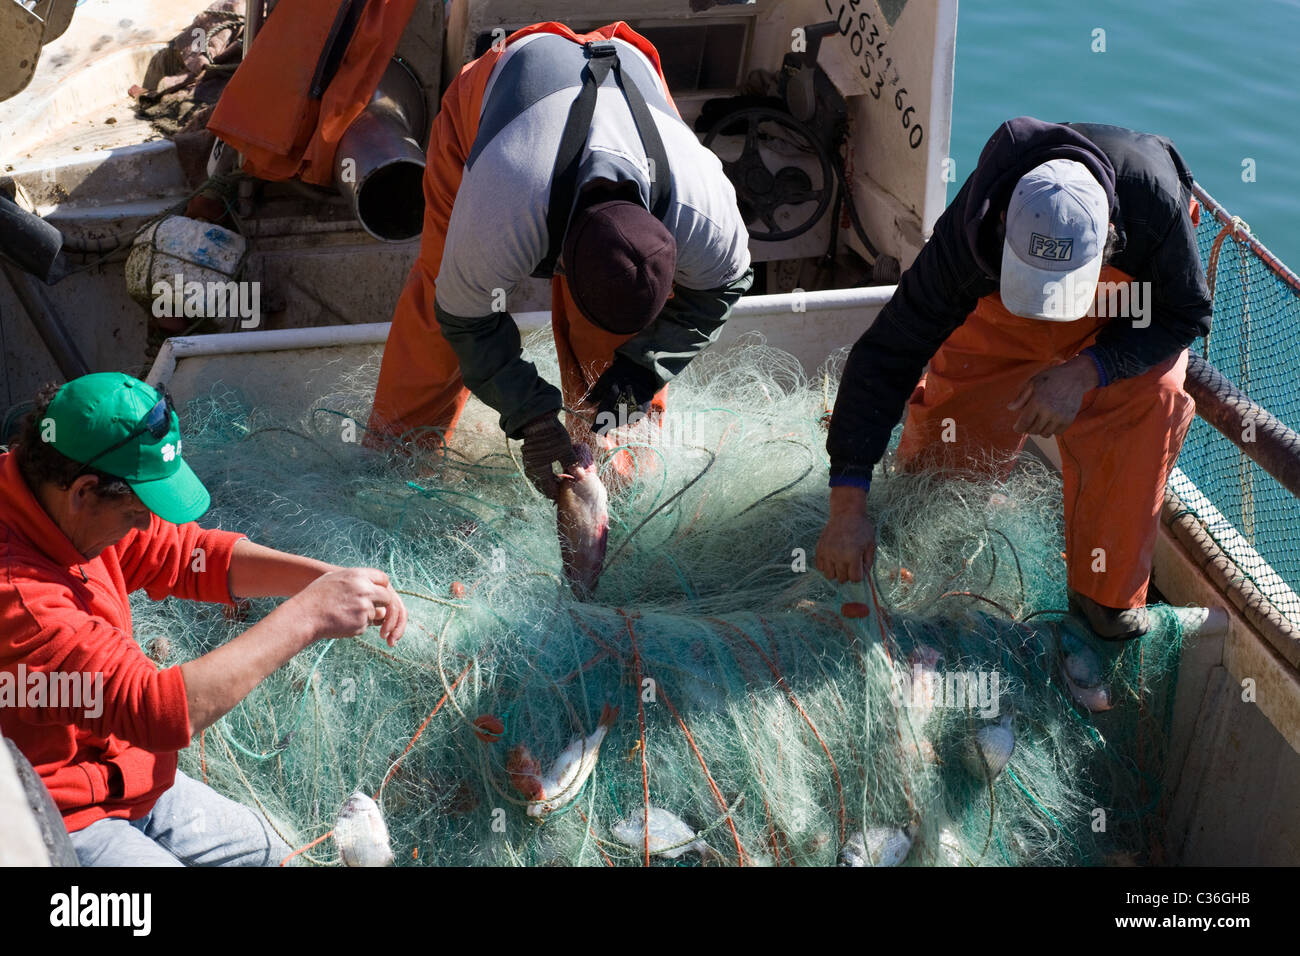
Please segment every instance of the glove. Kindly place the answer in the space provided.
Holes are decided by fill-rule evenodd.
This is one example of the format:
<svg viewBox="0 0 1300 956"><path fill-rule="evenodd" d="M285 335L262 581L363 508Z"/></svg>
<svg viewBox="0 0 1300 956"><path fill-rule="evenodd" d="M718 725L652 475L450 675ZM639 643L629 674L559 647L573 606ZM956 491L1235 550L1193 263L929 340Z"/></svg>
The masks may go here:
<svg viewBox="0 0 1300 956"><path fill-rule="evenodd" d="M555 500L558 494L558 482L553 465L557 460L564 471L577 462L577 455L568 432L559 420L557 415L552 413L540 417L525 425L522 430L523 440L522 453L525 475L538 491L549 499Z"/></svg>
<svg viewBox="0 0 1300 956"><path fill-rule="evenodd" d="M595 433L602 436L611 429L635 422L634 415L646 416L655 395L662 386L653 372L621 356L616 354L610 367L595 383L589 393L587 401L596 407Z"/></svg>

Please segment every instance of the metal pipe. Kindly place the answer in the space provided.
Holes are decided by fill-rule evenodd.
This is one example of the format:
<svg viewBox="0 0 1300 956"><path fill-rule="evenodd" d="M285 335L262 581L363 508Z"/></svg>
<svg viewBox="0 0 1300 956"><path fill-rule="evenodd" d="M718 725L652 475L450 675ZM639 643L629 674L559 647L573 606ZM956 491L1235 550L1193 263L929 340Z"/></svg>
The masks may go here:
<svg viewBox="0 0 1300 956"><path fill-rule="evenodd" d="M1300 278L1269 250L1247 228L1243 231L1234 232L1234 238L1246 245L1264 265L1293 290L1300 294ZM1236 228L1232 215L1197 182L1193 187L1193 192L1196 197L1216 219L1225 226Z"/></svg>
<svg viewBox="0 0 1300 956"><path fill-rule="evenodd" d="M246 0L244 34L242 44L244 58L248 55L256 35L260 31L264 18L264 0Z"/></svg>
<svg viewBox="0 0 1300 956"><path fill-rule="evenodd" d="M391 61L364 111L354 120L340 140L335 159L334 181L339 191L350 199L358 221L369 234L382 241L399 242L417 237L422 230L424 205L423 182L425 155L419 144L427 129L427 115L422 89L411 71L397 58Z"/></svg>
<svg viewBox="0 0 1300 956"><path fill-rule="evenodd" d="M63 242L63 237L59 230L44 220L24 209L0 191L0 253L7 257L24 271L48 282L52 273Z"/></svg>

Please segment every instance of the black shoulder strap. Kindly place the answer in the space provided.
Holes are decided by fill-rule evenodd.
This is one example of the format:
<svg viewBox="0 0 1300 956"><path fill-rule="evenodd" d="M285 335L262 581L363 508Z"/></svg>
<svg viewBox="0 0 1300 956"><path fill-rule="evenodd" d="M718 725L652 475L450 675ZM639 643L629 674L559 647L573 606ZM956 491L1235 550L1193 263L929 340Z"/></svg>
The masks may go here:
<svg viewBox="0 0 1300 956"><path fill-rule="evenodd" d="M611 70L627 102L650 164L651 190L651 212L662 221L668 213L671 181L666 153L658 130L643 95L631 78L624 77L615 44L611 41L585 43L584 47L588 60L582 71L582 87L571 107L557 152L547 213L548 252L531 275L538 278L550 278L560 254L576 194L580 160L589 135L599 86L603 83Z"/></svg>

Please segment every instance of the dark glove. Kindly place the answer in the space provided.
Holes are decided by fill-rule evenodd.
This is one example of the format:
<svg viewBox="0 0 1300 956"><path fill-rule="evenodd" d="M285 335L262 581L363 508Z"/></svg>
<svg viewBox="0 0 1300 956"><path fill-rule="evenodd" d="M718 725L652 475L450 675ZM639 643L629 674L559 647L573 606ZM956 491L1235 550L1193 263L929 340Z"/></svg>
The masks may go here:
<svg viewBox="0 0 1300 956"><path fill-rule="evenodd" d="M577 455L568 432L555 414L546 414L528 423L522 430L523 440L522 453L525 475L538 491L553 501L558 495L558 483L553 464L558 461L564 471L577 462Z"/></svg>
<svg viewBox="0 0 1300 956"><path fill-rule="evenodd" d="M654 373L616 353L610 368L594 383L587 400L596 407L594 432L603 436L610 428L623 426L635 422L634 415L643 416L647 414L654 396L662 387Z"/></svg>

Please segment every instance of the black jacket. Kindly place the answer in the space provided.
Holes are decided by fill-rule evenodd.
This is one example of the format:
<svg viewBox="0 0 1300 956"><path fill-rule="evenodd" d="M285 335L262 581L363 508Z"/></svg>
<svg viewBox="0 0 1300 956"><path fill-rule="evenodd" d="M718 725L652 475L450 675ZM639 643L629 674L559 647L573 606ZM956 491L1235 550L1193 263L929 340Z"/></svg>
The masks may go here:
<svg viewBox="0 0 1300 956"><path fill-rule="evenodd" d="M1002 249L997 229L1016 183L1029 169L1053 159L1072 159L1087 165L1105 188L1120 241L1109 264L1152 287L1151 323L1143 329L1122 318L1103 327L1091 351L1107 383L1139 375L1182 350L1210 330L1212 307L1189 213L1193 177L1168 138L1107 125L1048 123L1026 116L1004 122L985 145L976 168L935 224L933 234L872 326L858 339L849 356L834 409L828 441L832 483L866 484L927 362L984 297L998 290Z"/></svg>

